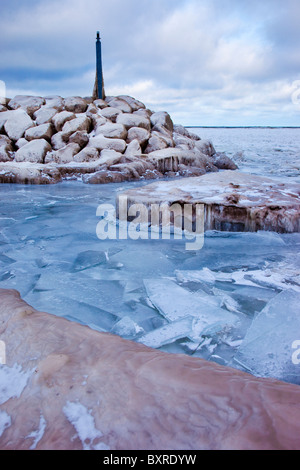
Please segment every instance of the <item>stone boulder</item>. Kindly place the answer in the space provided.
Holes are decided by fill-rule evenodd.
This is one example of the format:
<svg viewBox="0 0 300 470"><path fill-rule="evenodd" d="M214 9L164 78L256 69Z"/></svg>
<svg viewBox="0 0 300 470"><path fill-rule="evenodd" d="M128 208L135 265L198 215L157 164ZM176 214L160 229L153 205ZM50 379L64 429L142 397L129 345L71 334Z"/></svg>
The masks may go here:
<svg viewBox="0 0 300 470"><path fill-rule="evenodd" d="M214 156L214 164L218 169L225 170L234 170L238 169L238 167L229 157L222 153L216 153Z"/></svg>
<svg viewBox="0 0 300 470"><path fill-rule="evenodd" d="M102 109L108 107L108 103L104 100L100 99L97 99L93 101L93 103L97 108Z"/></svg>
<svg viewBox="0 0 300 470"><path fill-rule="evenodd" d="M99 134L94 137L91 137L89 141L88 146L94 147L95 148L100 151L104 150L105 149L114 150L118 152L122 153L125 151L126 147L126 143L124 140L115 138L109 138L102 136L104 135Z"/></svg>
<svg viewBox="0 0 300 470"><path fill-rule="evenodd" d="M44 139L39 139L37 140L33 140L24 145L16 152L15 157L15 161L18 162L45 163L44 162L46 154L52 150L50 144Z"/></svg>
<svg viewBox="0 0 300 470"><path fill-rule="evenodd" d="M90 147L85 147L75 155L74 154L73 160L76 162L86 162L95 161L99 159L99 152L96 148Z"/></svg>
<svg viewBox="0 0 300 470"><path fill-rule="evenodd" d="M99 160L99 164L102 165L109 167L120 162L123 157L123 154L117 151L108 149L105 149L101 151Z"/></svg>
<svg viewBox="0 0 300 470"><path fill-rule="evenodd" d="M216 152L214 147L211 141L209 140L202 140L198 141L195 141L195 147L203 153L209 156L213 156Z"/></svg>
<svg viewBox="0 0 300 470"><path fill-rule="evenodd" d="M34 122L28 114L22 109L17 109L10 114L4 125L5 132L11 140L16 141L22 137L27 129L35 126Z"/></svg>
<svg viewBox="0 0 300 470"><path fill-rule="evenodd" d="M52 121L54 125L57 132L61 131L63 127L66 122L76 118L76 115L72 112L66 111L62 111L53 116Z"/></svg>
<svg viewBox="0 0 300 470"><path fill-rule="evenodd" d="M89 117L87 117L83 112L82 114L78 114L76 118L73 119L66 122L65 123L61 131L62 133L63 138L66 140L74 133L78 131L82 131L89 132L91 121Z"/></svg>
<svg viewBox="0 0 300 470"><path fill-rule="evenodd" d="M59 112L56 108L47 107L49 106L45 105L40 108L34 114L34 119L37 125L39 125L51 122L53 117Z"/></svg>
<svg viewBox="0 0 300 470"><path fill-rule="evenodd" d="M111 99L108 104L111 108L112 107L119 109L121 112L126 113L132 113L132 108L128 103L128 102L120 97L116 97L112 99Z"/></svg>
<svg viewBox="0 0 300 470"><path fill-rule="evenodd" d="M52 109L56 109L58 113L64 109L64 100L61 96L55 95L50 95L45 97L46 102L45 106Z"/></svg>
<svg viewBox="0 0 300 470"><path fill-rule="evenodd" d="M45 104L45 98L34 96L18 95L13 98L13 99L9 101L8 106L11 109L15 110L20 108L24 110L31 117L33 117L34 113L43 105Z"/></svg>
<svg viewBox="0 0 300 470"><path fill-rule="evenodd" d="M104 137L111 138L115 138L119 139L126 140L127 136L127 131L124 125L120 124L108 122L104 124L96 127L96 135L103 135Z"/></svg>
<svg viewBox="0 0 300 470"><path fill-rule="evenodd" d="M84 113L86 110L88 105L85 99L81 97L73 96L72 97L68 97L64 99L64 102L65 110L76 114L79 113Z"/></svg>
<svg viewBox="0 0 300 470"><path fill-rule="evenodd" d="M62 148L66 145L66 140L65 142L63 134L61 131L54 134L51 139L51 144L53 148L53 150L58 150Z"/></svg>
<svg viewBox="0 0 300 470"><path fill-rule="evenodd" d="M171 133L173 133L174 127L173 122L170 116L167 112L163 111L160 111L153 113L150 118L153 130L161 131L161 129L163 129Z"/></svg>
<svg viewBox="0 0 300 470"><path fill-rule="evenodd" d="M62 179L60 171L52 166L48 166L44 164L40 164L27 162L14 162L10 162L0 163L0 183L30 184L55 184L61 181Z"/></svg>
<svg viewBox="0 0 300 470"><path fill-rule="evenodd" d="M132 112L136 111L140 109L145 109L145 105L140 101L130 96L126 95L121 95L117 97L127 102L130 106L132 110Z"/></svg>
<svg viewBox="0 0 300 470"><path fill-rule="evenodd" d="M134 140L133 140L128 144L124 154L126 157L130 156L141 156L142 154L142 150L140 145L137 139L136 139Z"/></svg>
<svg viewBox="0 0 300 470"><path fill-rule="evenodd" d="M133 114L123 113L118 115L116 122L125 126L125 127L128 131L131 127L140 127L150 131L151 128L150 119L140 115L136 114Z"/></svg>
<svg viewBox="0 0 300 470"><path fill-rule="evenodd" d="M72 134L69 138L68 143L75 143L79 145L81 149L85 147L88 144L89 140L89 136L86 131L76 131L76 132Z"/></svg>
<svg viewBox="0 0 300 470"><path fill-rule="evenodd" d="M150 132L146 129L139 127L132 127L128 130L127 137L127 143L129 143L134 140L138 141L143 150L146 146L150 137Z"/></svg>
<svg viewBox="0 0 300 470"><path fill-rule="evenodd" d="M29 141L37 139L44 139L50 141L53 134L53 127L51 123L46 123L27 129L25 132L25 138Z"/></svg>
<svg viewBox="0 0 300 470"><path fill-rule="evenodd" d="M49 152L46 157L45 159L45 163L50 163L52 162L60 164L64 164L73 161L73 157L81 150L79 145L76 143L69 143L60 149L55 151Z"/></svg>
<svg viewBox="0 0 300 470"><path fill-rule="evenodd" d="M107 106L106 108L102 108L99 112L101 116L109 120L114 123L116 122L118 116L122 114L122 112L120 109L113 107Z"/></svg>

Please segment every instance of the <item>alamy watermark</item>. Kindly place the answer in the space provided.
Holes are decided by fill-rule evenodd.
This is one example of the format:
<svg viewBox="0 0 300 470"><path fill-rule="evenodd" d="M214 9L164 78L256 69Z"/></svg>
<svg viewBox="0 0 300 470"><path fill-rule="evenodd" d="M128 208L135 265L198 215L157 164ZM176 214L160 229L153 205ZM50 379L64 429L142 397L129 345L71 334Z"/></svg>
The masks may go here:
<svg viewBox="0 0 300 470"><path fill-rule="evenodd" d="M117 208L111 204L102 204L98 206L96 215L101 217L96 229L97 236L100 240L111 239L117 239L124 240L129 238L133 240L144 239L161 240L173 239L178 240L184 238L189 240L185 245L186 250L200 250L204 244L204 204L183 204L175 203L170 206L166 203L148 205L141 203L128 204L128 197L120 195L118 199L117 204Z"/></svg>
<svg viewBox="0 0 300 470"><path fill-rule="evenodd" d="M299 365L300 363L300 340L295 340L292 344L292 349L296 349L295 350L292 355L292 361L294 365Z"/></svg>

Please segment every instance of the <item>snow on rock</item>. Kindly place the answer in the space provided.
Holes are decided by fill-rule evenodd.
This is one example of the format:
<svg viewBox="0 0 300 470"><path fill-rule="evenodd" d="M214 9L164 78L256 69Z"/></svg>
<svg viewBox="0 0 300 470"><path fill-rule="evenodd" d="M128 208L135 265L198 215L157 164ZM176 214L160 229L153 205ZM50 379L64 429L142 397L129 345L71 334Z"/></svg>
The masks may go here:
<svg viewBox="0 0 300 470"><path fill-rule="evenodd" d="M80 149L80 146L76 143L69 143L63 147L58 150L54 151L48 153L45 159L45 163L55 162L56 163L61 164L68 163L72 161L74 156L79 153Z"/></svg>
<svg viewBox="0 0 300 470"><path fill-rule="evenodd" d="M140 343L129 341L112 334L102 333L61 317L37 311L21 300L17 290L0 290L0 304L1 340L5 342L7 349L7 366L0 366L2 398L0 418L0 449L5 450L31 449L40 450L95 450L106 449L139 450L170 449L193 450L199 449L214 450L260 450L299 449L300 445L300 390L299 386L268 378L259 378L240 370L227 367L192 356L171 354L150 348Z"/></svg>
<svg viewBox="0 0 300 470"><path fill-rule="evenodd" d="M63 127L66 122L76 118L76 115L72 112L66 111L62 111L58 113L52 118L52 121L57 131L57 132L61 131Z"/></svg>
<svg viewBox="0 0 300 470"><path fill-rule="evenodd" d="M68 97L64 99L65 110L73 113L84 113L86 110L88 105L85 99L80 97L74 96L72 97Z"/></svg>
<svg viewBox="0 0 300 470"><path fill-rule="evenodd" d="M36 125L29 115L22 109L18 109L10 114L4 125L4 128L6 133L10 139L16 141L21 138L24 134L26 130Z"/></svg>
<svg viewBox="0 0 300 470"><path fill-rule="evenodd" d="M179 125L174 126L170 115L164 111L152 111L146 108L144 104L130 96L124 95L107 97L103 100L73 96L64 98L54 95L43 98L18 95L7 103L0 114L0 135L4 135L12 141L12 147L1 148L1 160L8 163L15 158L16 149L25 146L24 137L27 141L36 140L48 140L53 152L61 151L50 161L50 154L44 162L56 164L63 178L69 177L74 158L82 150L89 147L97 150L84 150L75 161L79 163L88 163L97 157L95 153L107 149L126 154L119 168L113 168L114 174L104 174L105 168L100 168L101 174L96 170L97 175L86 177L87 165L77 165L77 178L85 182L105 181L151 179L161 178L165 176L187 176L200 175L210 171L217 171L218 167L214 164L213 145L208 148L206 144ZM157 158L151 153L162 150L168 150L172 147L181 152L181 158L167 153ZM222 157L222 162L218 161L222 167L234 168L231 160ZM198 142L206 153L206 158L196 146ZM6 180L13 181L12 175L6 175ZM79 144L79 150L76 146L67 147L71 144ZM61 166L65 164L70 166L66 168ZM75 150L70 153L70 147ZM186 151L193 152L188 155ZM49 178L53 183L55 179ZM92 171L91 165L88 171ZM20 158L18 153L17 162Z"/></svg>
<svg viewBox="0 0 300 470"><path fill-rule="evenodd" d="M35 96L18 95L8 102L8 107L15 110L20 108L24 110L29 116L33 117L33 114L45 104L45 99L41 97Z"/></svg>
<svg viewBox="0 0 300 470"><path fill-rule="evenodd" d="M41 138L42 139L36 139L31 141L24 145L16 152L15 157L15 161L18 162L44 163L46 154L51 151L51 146L46 140Z"/></svg>
<svg viewBox="0 0 300 470"><path fill-rule="evenodd" d="M137 114L133 114L123 113L118 115L116 122L120 124L124 125L127 130L131 128L132 127L140 127L150 131L151 127L150 121L149 119L144 117Z"/></svg>
<svg viewBox="0 0 300 470"><path fill-rule="evenodd" d="M46 124L39 125L26 130L25 134L25 138L29 141L36 139L45 139L49 141L50 141L53 134L53 128L51 123L44 123Z"/></svg>

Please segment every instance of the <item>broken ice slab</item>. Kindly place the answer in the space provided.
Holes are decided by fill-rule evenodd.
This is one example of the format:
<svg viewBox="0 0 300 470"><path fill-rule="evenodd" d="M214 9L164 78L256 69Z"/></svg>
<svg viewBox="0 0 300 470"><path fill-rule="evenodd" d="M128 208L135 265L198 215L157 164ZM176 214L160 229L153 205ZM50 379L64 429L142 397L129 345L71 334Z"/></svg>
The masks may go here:
<svg viewBox="0 0 300 470"><path fill-rule="evenodd" d="M101 251L88 250L78 254L74 262L73 266L73 270L75 271L79 271L87 269L101 264L105 264L107 262L108 256L105 252Z"/></svg>
<svg viewBox="0 0 300 470"><path fill-rule="evenodd" d="M189 335L192 331L192 327L194 318L191 316L187 316L175 321L167 324L147 333L139 338L137 341L147 346L154 348L159 348L167 344L173 343L177 340L182 338L189 337Z"/></svg>
<svg viewBox="0 0 300 470"><path fill-rule="evenodd" d="M300 294L292 290L285 290L275 296L255 318L252 323L237 353L234 357L233 365L250 372L254 375L262 377L271 377L296 384L300 384L300 375L299 364L293 364L293 345L295 341L300 340L300 317L299 312L300 298Z"/></svg>
<svg viewBox="0 0 300 470"><path fill-rule="evenodd" d="M124 317L117 321L113 326L111 330L111 333L118 335L124 338L131 339L135 338L138 334L140 334L144 332L144 330L128 316L124 316Z"/></svg>
<svg viewBox="0 0 300 470"><path fill-rule="evenodd" d="M191 292L181 287L171 280L166 278L161 279L145 279L144 282L147 293L151 302L169 322L175 321L187 316L191 316L196 318L193 327L193 335L200 336L203 334L213 334L221 330L226 327L234 327L239 321L238 316L229 312L224 309L219 307L220 300L213 296L197 292Z"/></svg>

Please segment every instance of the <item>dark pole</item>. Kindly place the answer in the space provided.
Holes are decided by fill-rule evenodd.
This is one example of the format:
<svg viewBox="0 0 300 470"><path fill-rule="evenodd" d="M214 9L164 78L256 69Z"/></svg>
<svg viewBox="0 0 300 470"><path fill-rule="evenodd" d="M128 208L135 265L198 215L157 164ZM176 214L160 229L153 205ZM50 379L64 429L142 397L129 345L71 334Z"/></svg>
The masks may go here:
<svg viewBox="0 0 300 470"><path fill-rule="evenodd" d="M97 83L97 89L98 99L103 99L103 80L102 63L101 44L99 31L97 31L96 46L96 63Z"/></svg>

